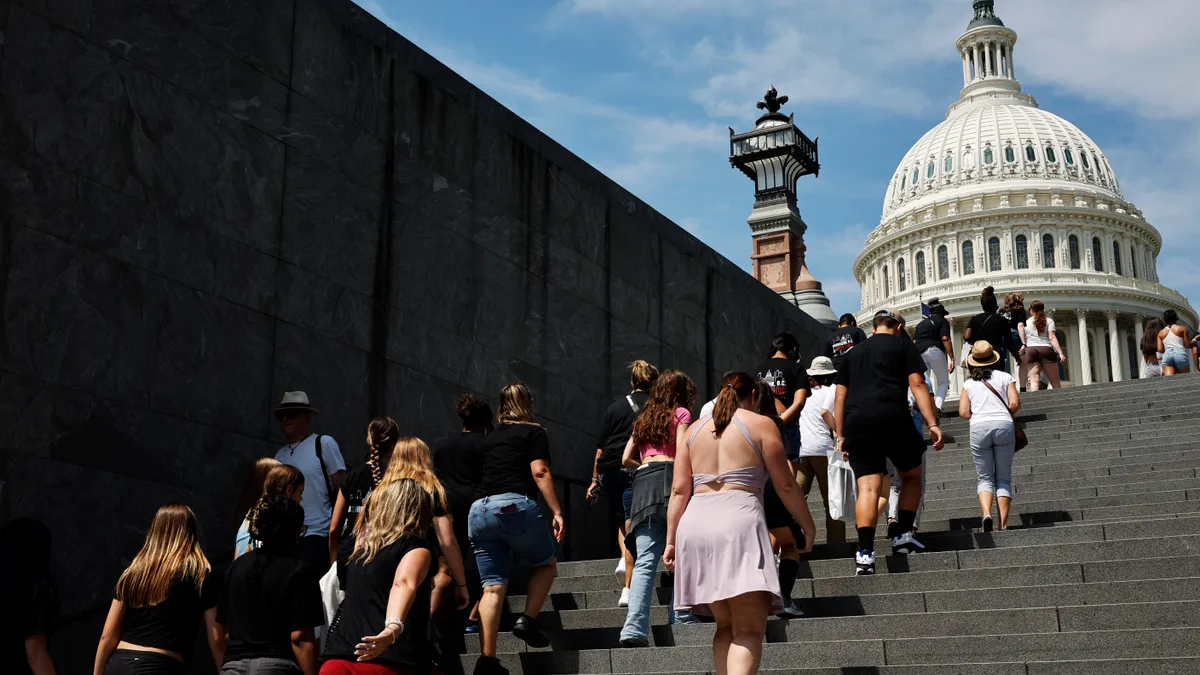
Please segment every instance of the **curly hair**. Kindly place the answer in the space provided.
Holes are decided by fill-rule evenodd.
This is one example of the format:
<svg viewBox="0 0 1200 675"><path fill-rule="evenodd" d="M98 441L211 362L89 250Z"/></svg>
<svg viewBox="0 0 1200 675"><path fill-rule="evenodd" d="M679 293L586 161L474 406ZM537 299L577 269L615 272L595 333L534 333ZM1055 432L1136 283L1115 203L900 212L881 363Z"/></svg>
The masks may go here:
<svg viewBox="0 0 1200 675"><path fill-rule="evenodd" d="M300 503L290 498L279 495L264 495L254 510L253 517L249 524L249 531L252 537L262 543L264 547L268 547L278 550L287 550L295 547L304 526L304 510Z"/></svg>
<svg viewBox="0 0 1200 675"><path fill-rule="evenodd" d="M632 435L635 444L650 444L662 446L668 445L674 440L671 436L674 413L677 408L691 409L694 404L697 391L695 384L686 374L678 370L670 370L661 374L651 387L650 396L644 408L635 420Z"/></svg>

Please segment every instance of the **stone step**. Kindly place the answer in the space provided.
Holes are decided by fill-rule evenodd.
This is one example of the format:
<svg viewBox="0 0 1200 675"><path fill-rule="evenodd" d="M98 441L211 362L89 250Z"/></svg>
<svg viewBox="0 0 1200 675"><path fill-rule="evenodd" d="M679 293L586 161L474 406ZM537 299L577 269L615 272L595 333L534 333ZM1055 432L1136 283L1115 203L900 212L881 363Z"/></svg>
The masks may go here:
<svg viewBox="0 0 1200 675"><path fill-rule="evenodd" d="M1076 460L1045 464L1026 464L1014 465L1012 473L1014 477L1026 475L1059 478L1077 476L1082 478L1097 475L1112 475L1136 473L1157 466L1168 468L1191 468L1200 464L1200 449L1184 451L1176 451L1131 457L1127 461L1117 462L1109 458L1090 460ZM931 467L928 471L928 480L959 480L976 475L973 462L969 465L964 463L957 469L950 467L946 469Z"/></svg>
<svg viewBox="0 0 1200 675"><path fill-rule="evenodd" d="M1081 487L1049 490L1023 485L1014 484L1014 491L1021 500L1040 501L1060 499L1104 497L1140 493L1158 488L1165 491L1174 490L1196 490L1200 493L1200 479L1194 478L1166 480L1160 485L1144 482L1111 488L1101 495L1098 487ZM976 492L973 485L970 489L962 489L951 492L945 490L927 491L924 501L924 509L929 510L943 508L947 505L973 505L978 503Z"/></svg>
<svg viewBox="0 0 1200 675"><path fill-rule="evenodd" d="M779 642L763 645L762 669L794 668L796 664L816 664L846 672L876 672L881 666L920 665L924 674L930 665L952 664L963 669L941 672L982 673L972 664L998 664L1013 658L1017 649L1024 662L1052 662L1049 667L1057 667L1059 662L1125 659L1130 664L1149 659L1189 659L1200 652L1200 631L1190 628L1108 630L977 635L971 636L845 640L801 643ZM500 661L514 674L547 675L583 673L656 673L709 672L712 667L711 645L666 647L650 649L612 649L499 652ZM477 656L470 654L462 656L463 668L470 673ZM1055 673L1054 669L1028 672Z"/></svg>
<svg viewBox="0 0 1200 675"><path fill-rule="evenodd" d="M761 675L1120 675L1193 675L1200 672L1200 657L1180 658L1088 660L975 664L940 664L912 666L879 666L836 668L803 668L759 669ZM676 671L665 675L714 675L716 671ZM624 675L639 675L643 671L635 671Z"/></svg>

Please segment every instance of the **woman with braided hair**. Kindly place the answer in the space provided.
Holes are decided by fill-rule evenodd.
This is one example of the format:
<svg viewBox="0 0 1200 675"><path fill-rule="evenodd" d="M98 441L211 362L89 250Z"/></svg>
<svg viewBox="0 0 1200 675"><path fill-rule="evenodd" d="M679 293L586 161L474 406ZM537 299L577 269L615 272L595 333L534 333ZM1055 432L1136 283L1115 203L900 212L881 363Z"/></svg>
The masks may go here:
<svg viewBox="0 0 1200 675"><path fill-rule="evenodd" d="M345 584L345 566L355 546L354 532L357 518L368 496L381 482L388 467L396 443L400 436L398 424L390 417L381 416L372 419L368 426L366 441L368 446L368 459L363 465L350 471L336 498L328 537L331 555L337 562L338 577L341 584Z"/></svg>
<svg viewBox="0 0 1200 675"><path fill-rule="evenodd" d="M261 503L261 498L268 496L279 496L291 499L299 503L303 496L305 481L303 472L295 467L275 462L275 465L268 470L262 484L260 499L248 511L242 526L239 530L235 548L235 559L258 547L260 542L254 537L250 526Z"/></svg>
<svg viewBox="0 0 1200 675"><path fill-rule="evenodd" d="M217 632L225 637L226 645L221 675L318 675L318 648L313 626L322 625L324 620L319 584L320 572L296 557L296 548L304 527L304 510L298 501L283 496L265 495L252 511L251 533L260 546L235 560L227 572L216 614Z"/></svg>

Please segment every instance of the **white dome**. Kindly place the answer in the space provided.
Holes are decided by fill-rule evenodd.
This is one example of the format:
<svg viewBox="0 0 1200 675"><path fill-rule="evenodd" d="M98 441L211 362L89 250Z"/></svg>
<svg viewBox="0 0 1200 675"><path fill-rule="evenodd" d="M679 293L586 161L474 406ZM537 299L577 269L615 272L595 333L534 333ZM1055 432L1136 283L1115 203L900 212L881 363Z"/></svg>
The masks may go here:
<svg viewBox="0 0 1200 675"><path fill-rule="evenodd" d="M1030 103L1013 102L1001 104L980 105L952 111L950 117L926 133L904 156L892 178L883 204L883 219L888 220L901 212L923 208L934 202L996 187L981 184L1007 182L1006 188L1015 191L1023 190L1022 181L1029 181L1029 188L1059 188L1066 191L1086 185L1099 196L1119 199L1121 195L1118 182L1107 160L1094 142L1073 124Z"/></svg>

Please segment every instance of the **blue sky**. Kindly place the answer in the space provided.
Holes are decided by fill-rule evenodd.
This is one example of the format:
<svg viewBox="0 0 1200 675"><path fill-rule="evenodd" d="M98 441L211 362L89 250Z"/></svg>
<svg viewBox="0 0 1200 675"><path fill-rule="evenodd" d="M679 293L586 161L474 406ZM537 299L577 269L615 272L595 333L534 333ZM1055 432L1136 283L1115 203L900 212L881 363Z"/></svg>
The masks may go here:
<svg viewBox="0 0 1200 675"><path fill-rule="evenodd" d="M961 67L953 43L972 15L970 0L575 0L464 0L436 3L405 0L357 0L366 9L737 264L749 269L750 237L745 221L753 202L751 182L728 165L728 127L748 131L759 113L753 106L770 83L791 99L783 112L794 112L799 127L820 141L822 174L801 179L799 209L808 226L809 267L825 286L836 313L858 310L859 292L850 267L867 234L878 224L886 184L906 150L942 118L961 88ZM1022 85L1044 108L1075 123L1101 146L1113 165L1125 194L1165 236L1159 266L1162 281L1200 302L1200 266L1194 263L1200 192L1200 77L1195 70L1191 23L1195 0L997 0L997 14L1019 34L1014 60Z"/></svg>

